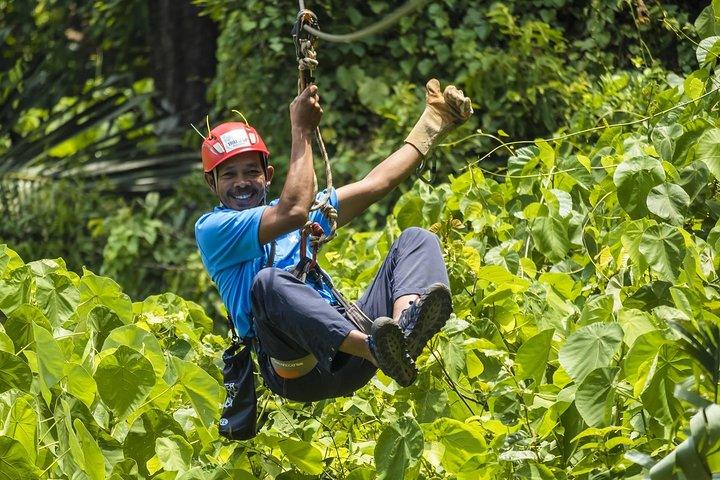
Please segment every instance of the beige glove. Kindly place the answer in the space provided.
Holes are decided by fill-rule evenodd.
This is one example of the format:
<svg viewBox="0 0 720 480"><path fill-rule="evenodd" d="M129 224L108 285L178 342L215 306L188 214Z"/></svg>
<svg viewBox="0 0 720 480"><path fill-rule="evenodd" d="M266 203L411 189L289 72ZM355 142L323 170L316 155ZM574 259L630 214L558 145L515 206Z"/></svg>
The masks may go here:
<svg viewBox="0 0 720 480"><path fill-rule="evenodd" d="M405 141L413 146L424 155L447 133L468 119L473 112L470 99L464 96L463 92L451 84L441 93L439 80L432 78L426 85L426 107L420 118L408 136Z"/></svg>

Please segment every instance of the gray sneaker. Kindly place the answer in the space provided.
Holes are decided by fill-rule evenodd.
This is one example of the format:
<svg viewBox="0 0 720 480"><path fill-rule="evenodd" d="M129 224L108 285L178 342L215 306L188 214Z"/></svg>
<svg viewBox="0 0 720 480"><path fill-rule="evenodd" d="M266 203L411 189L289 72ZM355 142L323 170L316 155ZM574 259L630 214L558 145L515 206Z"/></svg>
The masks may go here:
<svg viewBox="0 0 720 480"><path fill-rule="evenodd" d="M408 354L404 335L398 324L388 317L379 317L373 322L370 335L368 335L368 346L378 365L381 370L400 385L406 387L410 385L416 380L417 372L413 359Z"/></svg>
<svg viewBox="0 0 720 480"><path fill-rule="evenodd" d="M427 343L445 324L452 312L452 302L450 290L447 286L441 283L434 283L414 302L402 312L398 322L406 340L407 350L413 361L419 356Z"/></svg>

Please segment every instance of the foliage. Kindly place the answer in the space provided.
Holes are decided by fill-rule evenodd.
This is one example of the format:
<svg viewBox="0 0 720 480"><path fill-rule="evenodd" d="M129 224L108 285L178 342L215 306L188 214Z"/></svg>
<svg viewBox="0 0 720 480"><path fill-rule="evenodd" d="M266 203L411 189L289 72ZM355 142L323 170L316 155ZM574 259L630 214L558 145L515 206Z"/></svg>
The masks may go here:
<svg viewBox="0 0 720 480"><path fill-rule="evenodd" d="M692 50L670 28L694 33L687 20L696 14L692 2L646 2L650 12L646 20L637 18L635 1L615 1L517 0L500 2L449 0L430 3L382 34L352 44L319 43L317 76L325 112L322 128L334 166L335 179L343 183L352 182L391 152L408 132L422 109L422 86L433 75L444 84L454 83L475 101L476 116L457 134L457 138L480 127L484 132L502 131L518 139L542 136L567 123L601 75L623 69L660 67L691 70ZM281 7L275 2L225 2L221 0L195 0L222 26L218 47L218 73L211 89L217 121L231 116L230 109L237 108L268 137L275 163L282 173L289 149L287 105L295 93L297 75L292 41L288 30L295 18L294 4ZM318 15L322 29L335 33L355 31L390 13L400 2L374 1L356 5L334 0L304 3ZM446 155L440 169L444 175L459 168L480 149L486 149L489 138L478 142L461 144ZM379 224L385 218L397 196L380 205ZM375 221L367 215L364 221L374 228Z"/></svg>

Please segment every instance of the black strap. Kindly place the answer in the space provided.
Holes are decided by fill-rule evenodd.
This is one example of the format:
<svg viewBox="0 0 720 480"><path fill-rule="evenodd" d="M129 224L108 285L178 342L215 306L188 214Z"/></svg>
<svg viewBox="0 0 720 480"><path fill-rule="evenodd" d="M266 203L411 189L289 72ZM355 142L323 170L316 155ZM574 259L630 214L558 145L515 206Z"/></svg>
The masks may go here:
<svg viewBox="0 0 720 480"><path fill-rule="evenodd" d="M274 239L271 244L271 247L270 252L268 256L268 260L265 266L267 268L271 267L273 266L276 248L276 242Z"/></svg>

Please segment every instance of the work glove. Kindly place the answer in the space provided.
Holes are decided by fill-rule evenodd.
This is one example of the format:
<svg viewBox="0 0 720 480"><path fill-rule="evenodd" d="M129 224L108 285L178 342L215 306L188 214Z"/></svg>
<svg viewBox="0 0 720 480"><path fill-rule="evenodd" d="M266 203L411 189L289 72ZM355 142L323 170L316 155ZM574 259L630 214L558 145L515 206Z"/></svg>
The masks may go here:
<svg viewBox="0 0 720 480"><path fill-rule="evenodd" d="M468 119L473 112L470 99L464 96L463 92L452 85L447 86L443 92L441 92L439 80L433 78L426 83L426 108L406 139L405 142L414 146L424 157L436 143L447 133Z"/></svg>

